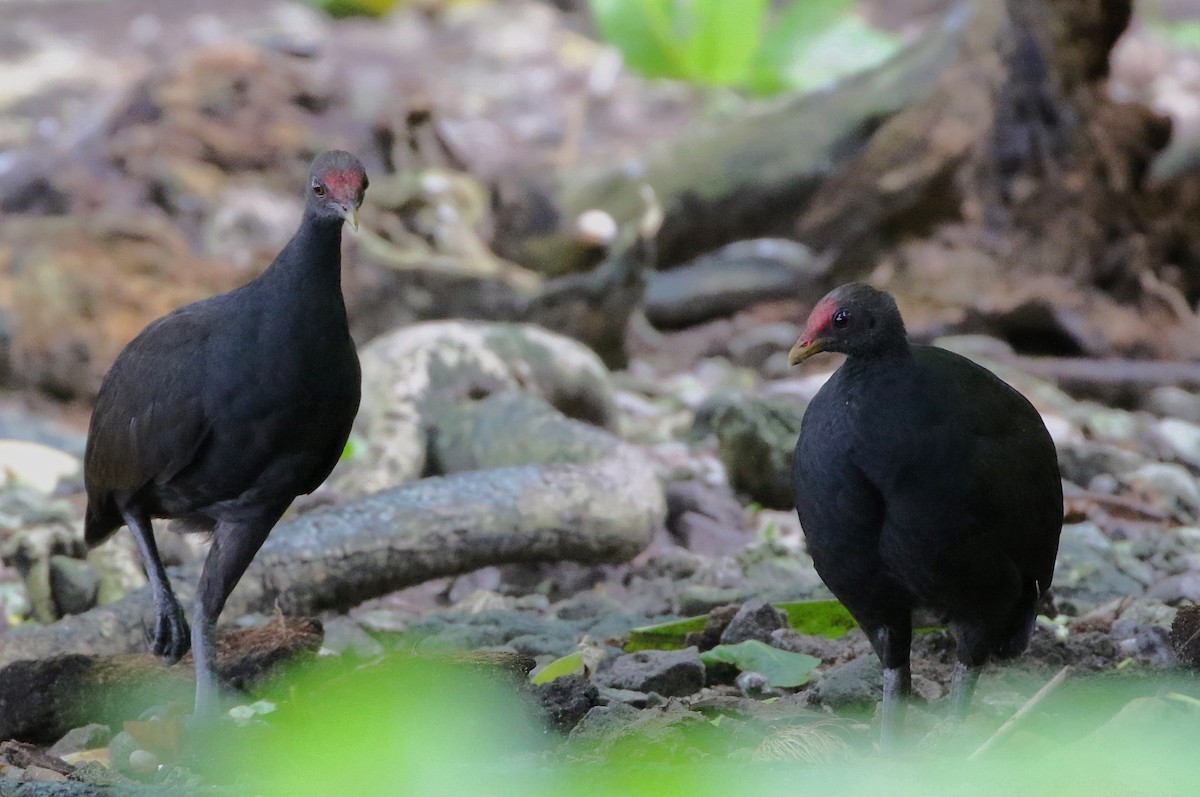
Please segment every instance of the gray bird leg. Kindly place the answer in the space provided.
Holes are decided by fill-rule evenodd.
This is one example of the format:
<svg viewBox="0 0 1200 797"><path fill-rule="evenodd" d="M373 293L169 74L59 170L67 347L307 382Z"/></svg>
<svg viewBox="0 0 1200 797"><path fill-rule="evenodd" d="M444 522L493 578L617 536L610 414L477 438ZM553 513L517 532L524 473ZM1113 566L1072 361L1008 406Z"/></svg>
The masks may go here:
<svg viewBox="0 0 1200 797"><path fill-rule="evenodd" d="M965 717L970 708L975 690L982 668L981 666L972 666L960 660L955 663L952 675L950 694L950 709L951 717L961 721Z"/></svg>
<svg viewBox="0 0 1200 797"><path fill-rule="evenodd" d="M911 689L911 672L908 664L895 668L884 668L882 675L883 695L881 711L880 751L886 754L895 752L902 737L908 700Z"/></svg>
<svg viewBox="0 0 1200 797"><path fill-rule="evenodd" d="M144 511L130 507L121 507L121 514L133 537L152 590L155 610L155 624L151 642L152 651L170 664L177 662L189 649L188 626L184 613L172 589L157 548L150 519Z"/></svg>
<svg viewBox="0 0 1200 797"><path fill-rule="evenodd" d="M192 630L192 640L197 686L196 691L195 714L197 718L206 719L217 715L219 707L218 683L215 668L215 625L228 597L285 509L287 505L276 507L250 520L220 521L214 531L213 542L205 562L197 588Z"/></svg>
<svg viewBox="0 0 1200 797"><path fill-rule="evenodd" d="M906 619L907 624L902 624L899 620L892 626L875 629L870 635L873 646L883 665L882 678L883 693L881 711L880 751L886 754L894 752L898 747L902 737L908 698L911 692L910 649L911 645L911 619Z"/></svg>

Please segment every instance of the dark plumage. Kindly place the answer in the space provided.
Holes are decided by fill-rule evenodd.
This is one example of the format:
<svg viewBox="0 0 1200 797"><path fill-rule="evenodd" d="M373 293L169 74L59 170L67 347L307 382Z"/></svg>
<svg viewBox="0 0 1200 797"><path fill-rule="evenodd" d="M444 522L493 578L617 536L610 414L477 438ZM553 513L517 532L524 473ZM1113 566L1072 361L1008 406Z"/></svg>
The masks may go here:
<svg viewBox="0 0 1200 797"><path fill-rule="evenodd" d="M357 212L368 182L361 163L349 153L334 151L316 157L310 171L305 212L297 232L264 273L243 287L180 308L150 324L123 350L104 379L91 419L85 458L86 510L85 537L88 546L99 545L124 524L132 531L153 590L155 605L153 651L172 663L193 647L197 679L196 712L205 715L214 708L213 627L226 599L281 515L297 495L311 492L327 477L341 455L360 401L361 376L341 290L340 231L345 220L357 227ZM150 518L177 518L186 530L212 531L212 543L197 590L190 643L187 622L163 569L153 537Z"/></svg>
<svg viewBox="0 0 1200 797"><path fill-rule="evenodd" d="M992 657L1016 656L1027 646L1041 595L1050 587L1063 517L1062 491L1054 445L1036 409L1019 393L987 370L963 357L935 347L910 345L893 297L860 283L834 289L813 308L803 335L789 355L793 365L822 350L849 355L806 409L793 466L798 513L817 572L864 629L884 666L883 743L889 744L901 724L902 696L908 694L913 609L926 608L943 615L956 636L957 660L951 692L952 709L960 715L968 709L980 667Z"/></svg>

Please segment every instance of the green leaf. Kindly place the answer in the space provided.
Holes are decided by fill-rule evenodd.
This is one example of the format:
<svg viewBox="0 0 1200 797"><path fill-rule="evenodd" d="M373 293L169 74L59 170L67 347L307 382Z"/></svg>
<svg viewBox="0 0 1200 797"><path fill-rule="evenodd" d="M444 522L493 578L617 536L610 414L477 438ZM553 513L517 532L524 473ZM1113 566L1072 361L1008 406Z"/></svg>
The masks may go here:
<svg viewBox="0 0 1200 797"><path fill-rule="evenodd" d="M633 652L641 650L675 650L685 648L684 641L688 633L699 633L704 630L707 620L706 614L700 616L635 628L629 632L629 637L624 647L625 652Z"/></svg>
<svg viewBox="0 0 1200 797"><path fill-rule="evenodd" d="M893 34L872 26L855 12L841 17L817 37L796 51L796 57L782 67L781 78L793 90L810 91L824 87L844 77L877 66L898 52L902 47L901 40Z"/></svg>
<svg viewBox="0 0 1200 797"><path fill-rule="evenodd" d="M748 78L749 89L761 94L771 94L787 88L789 84L787 77L790 66L826 31L854 8L855 0L796 0L770 21Z"/></svg>
<svg viewBox="0 0 1200 797"><path fill-rule="evenodd" d="M802 634L823 636L832 639L840 638L858 625L851 614L839 601L831 599L776 604L776 608L782 610L787 616L790 627Z"/></svg>
<svg viewBox="0 0 1200 797"><path fill-rule="evenodd" d="M340 461L353 461L361 458L367 450L366 441L359 435L352 432L348 437L340 457Z"/></svg>
<svg viewBox="0 0 1200 797"><path fill-rule="evenodd" d="M833 639L839 638L858 625L840 601L830 599L774 604L787 615L789 626L800 633L822 636ZM707 614L632 629L624 648L627 653L642 650L675 650L684 648L687 634L703 632L707 621Z"/></svg>
<svg viewBox="0 0 1200 797"><path fill-rule="evenodd" d="M813 670L820 664L820 660L810 655L780 650L757 640L750 640L734 645L719 645L699 655L706 666L721 664L732 664L740 670L757 672L765 676L771 686L784 688L797 687L807 683Z"/></svg>
<svg viewBox="0 0 1200 797"><path fill-rule="evenodd" d="M577 651L550 662L537 672L532 675L531 680L532 685L541 685L565 676L584 673L584 667L583 652Z"/></svg>
<svg viewBox="0 0 1200 797"><path fill-rule="evenodd" d="M688 77L686 64L677 39L671 32L671 25L662 0L589 0L589 7L594 21L603 38L618 48L630 68L648 77L670 77L682 79Z"/></svg>
<svg viewBox="0 0 1200 797"><path fill-rule="evenodd" d="M710 85L737 85L745 83L758 51L769 0L689 0L674 3L684 30L688 31L683 48L685 60L694 79Z"/></svg>
<svg viewBox="0 0 1200 797"><path fill-rule="evenodd" d="M618 48L629 67L647 77L666 77L713 85L739 85L747 80L759 46L769 0L588 0L591 14L603 38Z"/></svg>

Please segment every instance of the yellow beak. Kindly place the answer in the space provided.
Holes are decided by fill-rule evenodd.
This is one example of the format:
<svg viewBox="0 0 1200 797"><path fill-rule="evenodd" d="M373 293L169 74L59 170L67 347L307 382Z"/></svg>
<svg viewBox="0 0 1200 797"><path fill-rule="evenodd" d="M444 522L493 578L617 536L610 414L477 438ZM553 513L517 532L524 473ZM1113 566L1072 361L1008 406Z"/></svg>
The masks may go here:
<svg viewBox="0 0 1200 797"><path fill-rule="evenodd" d="M789 350L788 361L790 366L795 366L802 362L811 356L824 350L821 340L819 338L811 341L800 340Z"/></svg>
<svg viewBox="0 0 1200 797"><path fill-rule="evenodd" d="M353 230L357 232L359 228L358 217L358 208L354 205L345 206L341 204L340 209L341 214L346 222L351 226Z"/></svg>

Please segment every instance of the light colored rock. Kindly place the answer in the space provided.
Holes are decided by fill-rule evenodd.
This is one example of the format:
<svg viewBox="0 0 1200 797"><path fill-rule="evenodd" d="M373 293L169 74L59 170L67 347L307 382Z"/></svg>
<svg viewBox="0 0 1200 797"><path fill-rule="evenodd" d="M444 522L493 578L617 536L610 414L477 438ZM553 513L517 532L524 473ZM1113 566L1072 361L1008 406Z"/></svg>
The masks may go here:
<svg viewBox="0 0 1200 797"><path fill-rule="evenodd" d="M1155 436L1175 458L1195 468L1200 468L1200 425L1176 418L1165 418L1157 422L1154 427Z"/></svg>
<svg viewBox="0 0 1200 797"><path fill-rule="evenodd" d="M65 452L39 443L17 440L0 440L0 487L18 484L32 487L44 495L51 495L61 480L73 477L80 473L82 465L79 459Z"/></svg>
<svg viewBox="0 0 1200 797"><path fill-rule="evenodd" d="M533 325L451 321L415 324L379 337L360 352L363 370L363 399L354 430L366 443L366 455L334 476L336 486L348 493L362 495L418 478L428 470L427 431L438 412L453 404L476 401L498 392L518 391L538 395L567 416L607 428L614 427L618 415L607 370L594 352L578 342Z"/></svg>

